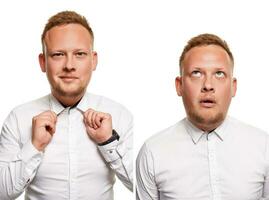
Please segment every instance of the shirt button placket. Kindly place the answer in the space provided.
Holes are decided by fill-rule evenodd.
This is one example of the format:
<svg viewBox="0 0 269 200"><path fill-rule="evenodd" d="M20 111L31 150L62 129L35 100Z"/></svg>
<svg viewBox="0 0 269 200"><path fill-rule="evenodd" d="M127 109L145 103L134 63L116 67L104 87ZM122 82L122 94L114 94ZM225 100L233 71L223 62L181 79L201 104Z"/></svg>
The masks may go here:
<svg viewBox="0 0 269 200"><path fill-rule="evenodd" d="M71 125L75 124L74 121L73 116L74 114L71 109L69 112L68 119L69 119L68 123L69 147L69 177L70 195L70 200L77 200L77 188L76 184L77 166L77 158L76 153L77 155L76 148L76 135L74 131L74 127Z"/></svg>
<svg viewBox="0 0 269 200"><path fill-rule="evenodd" d="M208 155L209 165L210 177L212 196L212 200L221 200L221 198L219 190L218 175L218 169L216 157L216 142L215 137L213 137L212 133L208 135Z"/></svg>

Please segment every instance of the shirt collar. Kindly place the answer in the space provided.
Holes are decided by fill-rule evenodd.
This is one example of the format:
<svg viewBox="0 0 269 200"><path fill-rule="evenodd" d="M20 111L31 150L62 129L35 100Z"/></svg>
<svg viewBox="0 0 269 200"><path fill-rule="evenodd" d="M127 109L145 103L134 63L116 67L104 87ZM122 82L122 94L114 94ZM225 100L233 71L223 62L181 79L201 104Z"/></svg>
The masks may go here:
<svg viewBox="0 0 269 200"><path fill-rule="evenodd" d="M95 95L89 93L85 93L81 100L77 106L77 109L83 113L86 111L90 108L96 110L98 110L98 107L99 103L100 103Z"/></svg>
<svg viewBox="0 0 269 200"><path fill-rule="evenodd" d="M194 144L197 144L202 137L203 137L204 133L205 132L201 130L195 126L186 118L185 119L185 124L184 122L187 131L189 135L190 135L192 140Z"/></svg>
<svg viewBox="0 0 269 200"><path fill-rule="evenodd" d="M214 134L222 141L224 140L225 132L226 127L228 122L228 118L227 116L220 126L215 129L215 130L210 133L208 133L200 129L195 126L186 118L185 119L185 124L184 122L187 131L189 135L190 135L192 140L194 144L197 144L204 135L205 135L205 133L208 138L208 134Z"/></svg>
<svg viewBox="0 0 269 200"><path fill-rule="evenodd" d="M214 130L214 132L220 139L222 142L224 139L226 134L226 130L225 132L229 119L228 115L221 124L221 125Z"/></svg>
<svg viewBox="0 0 269 200"><path fill-rule="evenodd" d="M82 114L90 108L95 109L93 110L98 110L98 101L96 96L89 93L85 93L84 95L78 104L75 108L76 109L78 109ZM58 115L64 111L65 109L65 107L51 94L50 93L49 98L50 110L54 112Z"/></svg>
<svg viewBox="0 0 269 200"><path fill-rule="evenodd" d="M51 94L49 96L49 102L50 110L56 113L56 115L58 115L65 109L59 101Z"/></svg>

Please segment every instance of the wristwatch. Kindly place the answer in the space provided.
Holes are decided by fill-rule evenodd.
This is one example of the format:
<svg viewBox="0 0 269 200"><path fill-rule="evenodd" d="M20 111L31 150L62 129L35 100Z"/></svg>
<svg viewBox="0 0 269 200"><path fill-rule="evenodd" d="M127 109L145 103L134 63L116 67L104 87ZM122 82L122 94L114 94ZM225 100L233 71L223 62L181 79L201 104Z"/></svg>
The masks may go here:
<svg viewBox="0 0 269 200"><path fill-rule="evenodd" d="M101 143L98 143L99 146L103 146L108 144L116 140L119 140L120 137L117 132L113 129L112 132L112 136L107 140Z"/></svg>

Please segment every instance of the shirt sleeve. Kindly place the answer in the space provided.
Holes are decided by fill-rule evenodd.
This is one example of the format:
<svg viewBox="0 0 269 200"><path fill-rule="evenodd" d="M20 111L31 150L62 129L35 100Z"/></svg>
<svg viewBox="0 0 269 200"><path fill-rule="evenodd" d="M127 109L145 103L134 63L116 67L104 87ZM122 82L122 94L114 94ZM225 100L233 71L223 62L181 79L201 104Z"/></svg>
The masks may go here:
<svg viewBox="0 0 269 200"><path fill-rule="evenodd" d="M142 147L138 155L136 162L136 177L137 181L136 192L136 199L139 200L159 200L159 194L156 183L155 178L154 163L153 156L149 149L147 147L146 142Z"/></svg>
<svg viewBox="0 0 269 200"><path fill-rule="evenodd" d="M116 140L106 145L100 146L98 146L98 148L104 158L116 175L127 188L131 191L133 191L133 152L132 154L133 146L133 118L129 112L127 111L123 111L119 120L119 124L115 130L119 133L120 137L119 141Z"/></svg>
<svg viewBox="0 0 269 200"><path fill-rule="evenodd" d="M3 125L0 137L0 195L2 200L14 199L18 197L31 182L35 175L37 167L39 166L42 157L42 153L40 152L33 146L31 141L29 141L25 144L20 143L20 135L16 115L12 111L5 121Z"/></svg>
<svg viewBox="0 0 269 200"><path fill-rule="evenodd" d="M263 194L263 198L260 200L269 200L269 136L267 136L266 139L265 157L266 168L265 169L266 171L264 181Z"/></svg>

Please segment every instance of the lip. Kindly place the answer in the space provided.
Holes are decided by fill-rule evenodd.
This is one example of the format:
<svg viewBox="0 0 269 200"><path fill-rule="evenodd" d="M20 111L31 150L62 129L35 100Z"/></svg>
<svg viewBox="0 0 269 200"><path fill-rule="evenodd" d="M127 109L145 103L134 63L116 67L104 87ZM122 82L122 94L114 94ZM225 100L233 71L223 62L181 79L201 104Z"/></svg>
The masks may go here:
<svg viewBox="0 0 269 200"><path fill-rule="evenodd" d="M66 82L70 82L76 80L74 79L78 79L78 77L74 76L59 76L59 78Z"/></svg>
<svg viewBox="0 0 269 200"><path fill-rule="evenodd" d="M216 105L216 101L215 98L211 97L203 97L205 98L201 98L201 100L199 102L202 107L207 108L211 108L215 106Z"/></svg>

